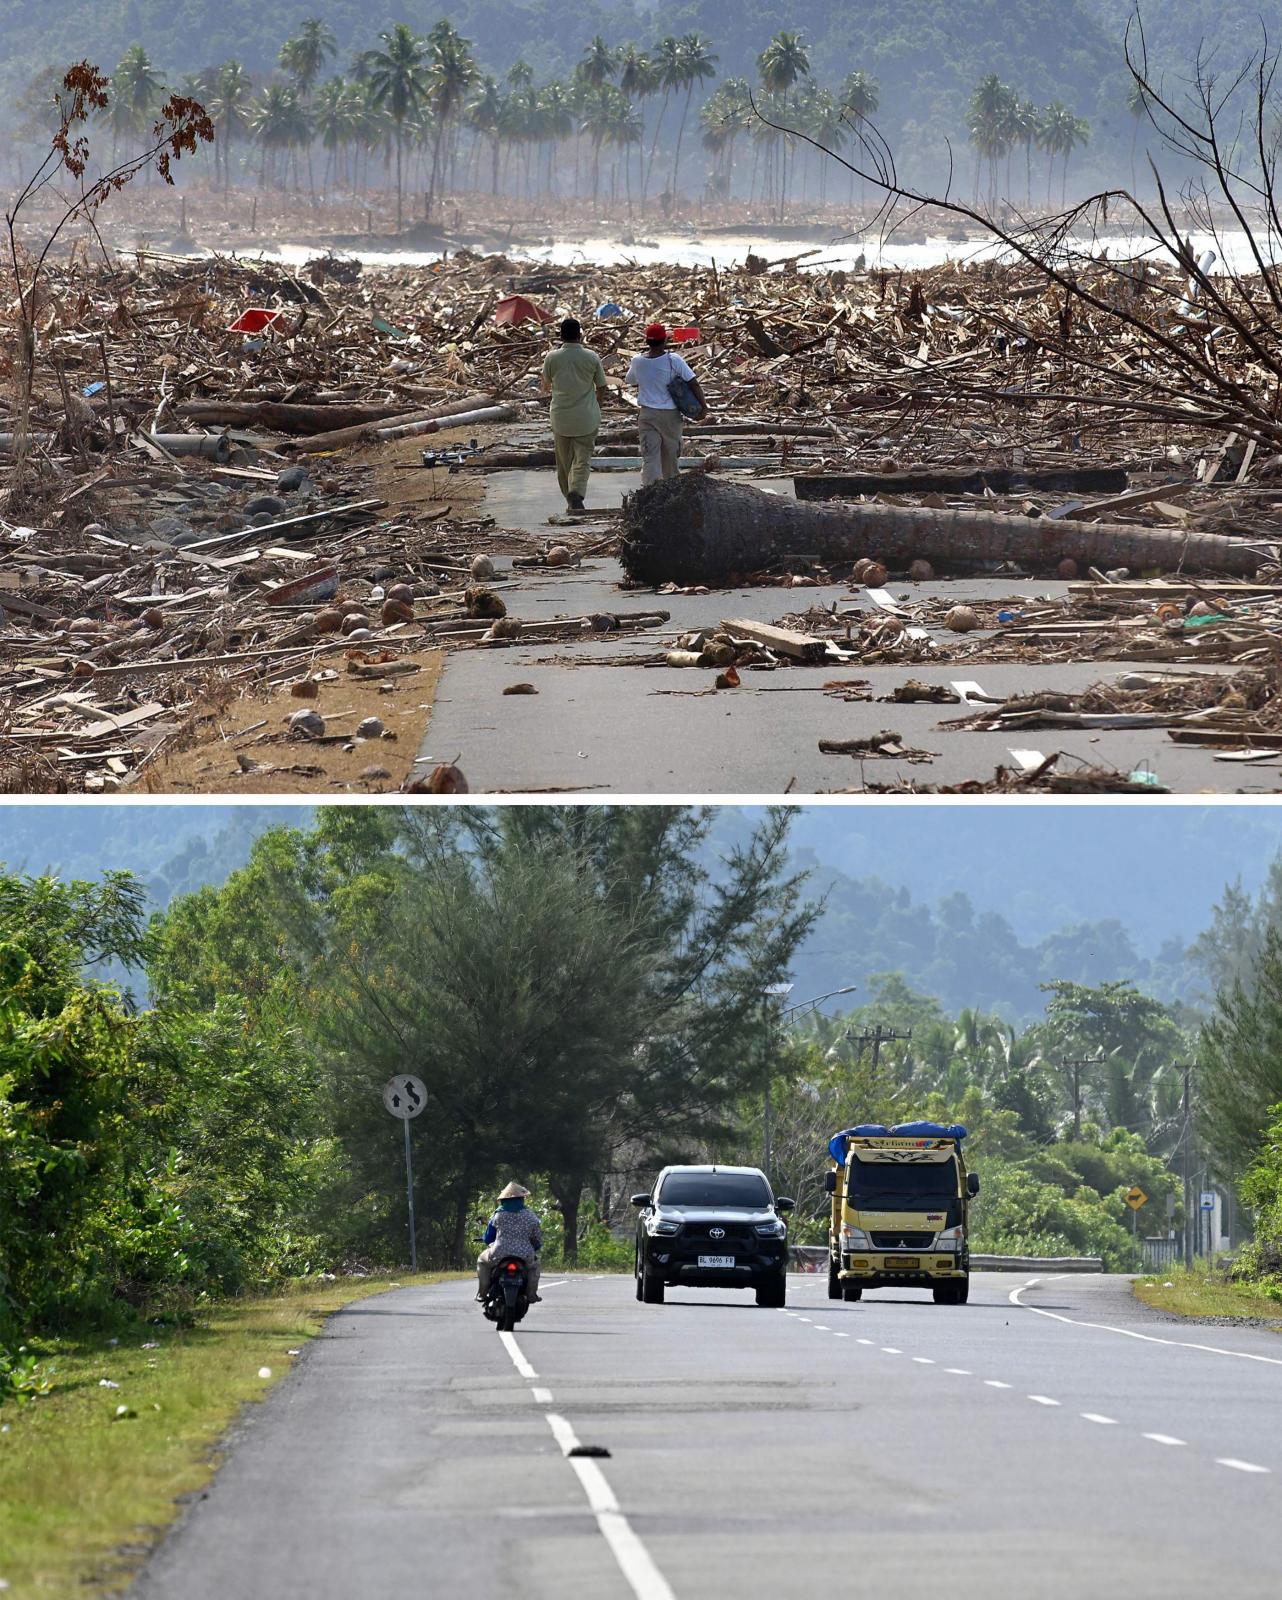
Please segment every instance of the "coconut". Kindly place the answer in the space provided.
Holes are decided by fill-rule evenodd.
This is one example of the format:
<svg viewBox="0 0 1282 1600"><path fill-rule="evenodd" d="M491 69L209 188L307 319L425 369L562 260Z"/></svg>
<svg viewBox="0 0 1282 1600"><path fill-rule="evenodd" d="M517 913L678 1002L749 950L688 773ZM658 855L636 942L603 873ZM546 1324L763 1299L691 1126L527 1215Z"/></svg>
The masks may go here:
<svg viewBox="0 0 1282 1600"><path fill-rule="evenodd" d="M1078 577L1078 567L1076 561L1071 558L1065 558L1059 562L1056 570L1059 578L1066 581L1072 581Z"/></svg>
<svg viewBox="0 0 1282 1600"><path fill-rule="evenodd" d="M165 614L160 608L150 607L142 613L141 620L144 625L151 629L161 629L165 624Z"/></svg>
<svg viewBox="0 0 1282 1600"><path fill-rule="evenodd" d="M864 580L864 575L869 566L874 564L867 557L858 559L853 565L851 577L854 582L862 584Z"/></svg>
<svg viewBox="0 0 1282 1600"><path fill-rule="evenodd" d="M880 562L870 561L867 565L862 580L863 584L868 588L880 588L888 581L888 571Z"/></svg>
<svg viewBox="0 0 1282 1600"><path fill-rule="evenodd" d="M562 567L571 564L574 558L570 548L563 544L555 544L547 551L544 560L546 565L552 567Z"/></svg>
<svg viewBox="0 0 1282 1600"><path fill-rule="evenodd" d="M470 566L471 575L475 581L494 577L496 570L492 561L487 555L479 554L473 557Z"/></svg>
<svg viewBox="0 0 1282 1600"><path fill-rule="evenodd" d="M331 607L322 609L315 614L313 624L317 632L324 633L338 631L342 624L344 614L336 608Z"/></svg>
<svg viewBox="0 0 1282 1600"><path fill-rule="evenodd" d="M933 580L935 576L934 567L926 560L919 559L913 561L908 570L908 578L914 582L928 582Z"/></svg>
<svg viewBox="0 0 1282 1600"><path fill-rule="evenodd" d="M414 591L409 583L398 582L388 587L385 595L388 600L400 601L411 606L415 598Z"/></svg>
<svg viewBox="0 0 1282 1600"><path fill-rule="evenodd" d="M373 716L364 718L357 727L356 734L357 738L364 739L373 739L381 737L384 731L384 725L380 718Z"/></svg>
<svg viewBox="0 0 1282 1600"><path fill-rule="evenodd" d="M297 737L316 738L323 736L325 732L325 721L315 710L303 709L291 714L286 720L290 734Z"/></svg>
<svg viewBox="0 0 1282 1600"><path fill-rule="evenodd" d="M290 686L291 697L307 699L316 699L319 694L319 686L312 677L295 680Z"/></svg>
<svg viewBox="0 0 1282 1600"><path fill-rule="evenodd" d="M358 629L368 629L371 625L371 618L359 609L347 613L343 618L341 625L341 632L349 637Z"/></svg>
<svg viewBox="0 0 1282 1600"><path fill-rule="evenodd" d="M964 605L954 605L947 613L944 619L945 626L951 631L960 632L973 631L981 626L980 618L974 608Z"/></svg>
<svg viewBox="0 0 1282 1600"><path fill-rule="evenodd" d="M399 600L389 599L384 601L381 611L381 621L384 626L390 626L397 623L414 621L414 612L412 604Z"/></svg>
<svg viewBox="0 0 1282 1600"><path fill-rule="evenodd" d="M483 586L474 584L467 587L464 592L464 600L467 617L474 619L499 618L506 616L506 606L502 599L491 590Z"/></svg>

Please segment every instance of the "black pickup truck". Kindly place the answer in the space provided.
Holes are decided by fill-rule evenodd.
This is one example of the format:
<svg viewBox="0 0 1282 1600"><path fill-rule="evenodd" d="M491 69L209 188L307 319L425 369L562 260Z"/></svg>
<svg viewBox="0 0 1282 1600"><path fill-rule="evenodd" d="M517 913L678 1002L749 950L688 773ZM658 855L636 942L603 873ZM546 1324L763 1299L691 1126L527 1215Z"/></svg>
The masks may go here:
<svg viewBox="0 0 1282 1600"><path fill-rule="evenodd" d="M636 1233L635 1275L637 1299L650 1304L663 1304L665 1287L748 1288L755 1290L758 1306L780 1308L786 1302L787 1226L783 1214L795 1208L793 1199L773 1196L766 1175L757 1168L717 1166L670 1166L660 1173L651 1192L632 1195L632 1204L639 1208Z"/></svg>

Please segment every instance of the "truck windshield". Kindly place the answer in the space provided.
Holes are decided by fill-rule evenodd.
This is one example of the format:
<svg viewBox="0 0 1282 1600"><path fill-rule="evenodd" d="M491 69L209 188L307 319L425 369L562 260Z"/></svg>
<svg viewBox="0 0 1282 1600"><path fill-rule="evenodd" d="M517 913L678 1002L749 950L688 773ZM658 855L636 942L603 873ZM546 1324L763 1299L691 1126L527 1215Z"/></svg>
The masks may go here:
<svg viewBox="0 0 1282 1600"><path fill-rule="evenodd" d="M957 1167L954 1160L928 1163L890 1163L868 1162L855 1157L850 1161L847 1203L855 1207L884 1206L888 1209L929 1209L944 1206L958 1197Z"/></svg>
<svg viewBox="0 0 1282 1600"><path fill-rule="evenodd" d="M677 1207L763 1209L770 1205L770 1194L764 1178L751 1174L719 1173L673 1173L665 1179L657 1201L660 1205Z"/></svg>

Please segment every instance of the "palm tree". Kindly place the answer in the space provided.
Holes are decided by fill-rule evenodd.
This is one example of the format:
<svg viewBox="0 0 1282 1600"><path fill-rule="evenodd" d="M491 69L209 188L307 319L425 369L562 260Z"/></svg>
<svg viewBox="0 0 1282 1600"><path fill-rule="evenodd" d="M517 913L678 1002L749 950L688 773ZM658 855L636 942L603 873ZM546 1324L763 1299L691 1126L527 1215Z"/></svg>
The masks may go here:
<svg viewBox="0 0 1282 1600"><path fill-rule="evenodd" d="M979 187L979 161L987 161L989 169L988 203L991 207L995 201L997 160L1009 149L1010 111L1014 93L994 72L981 79L972 94L968 109L968 136L977 153L975 198L978 205Z"/></svg>
<svg viewBox="0 0 1282 1600"><path fill-rule="evenodd" d="M325 180L327 184L332 173L336 181L341 170L345 182L347 169L345 151L360 140L364 115L364 97L359 87L336 75L322 84L315 95L312 114L313 130L327 153Z"/></svg>
<svg viewBox="0 0 1282 1600"><path fill-rule="evenodd" d="M371 103L376 110L386 110L392 119L395 142L397 199L397 229L403 225L403 180L405 125L409 118L422 110L428 95L425 41L419 37L403 22L378 35L382 48L368 53L368 66Z"/></svg>
<svg viewBox="0 0 1282 1600"><path fill-rule="evenodd" d="M434 134L431 172L426 202L426 217L430 222L438 184L441 179L441 155L446 133L466 103L466 97L480 74L470 51L470 41L461 37L446 20L436 24L429 34L424 102L434 121Z"/></svg>
<svg viewBox="0 0 1282 1600"><path fill-rule="evenodd" d="M265 183L269 166L274 178L280 181L278 158L284 156L283 172L288 174L288 155L311 138L311 126L297 89L291 85L276 83L268 86L262 99L250 114L250 126L261 147L260 186Z"/></svg>
<svg viewBox="0 0 1282 1600"><path fill-rule="evenodd" d="M337 41L330 27L321 18L309 18L302 21L296 34L284 42L279 53L279 64L291 75L302 98L307 102L326 62L337 53Z"/></svg>
<svg viewBox="0 0 1282 1600"><path fill-rule="evenodd" d="M491 75L485 75L480 80L466 110L468 122L476 135L489 142L491 158L491 194L498 194L499 167L504 125L505 97L496 79Z"/></svg>
<svg viewBox="0 0 1282 1600"><path fill-rule="evenodd" d="M232 146L236 135L248 132L250 111L253 97L253 86L249 75L239 61L231 58L216 70L213 94L207 108L216 125L218 139L221 144L224 188L229 187Z"/></svg>
<svg viewBox="0 0 1282 1600"><path fill-rule="evenodd" d="M880 90L878 82L866 72L861 69L850 73L842 84L838 97L842 115L853 125L857 141L862 144L864 136L864 123L879 110ZM861 206L866 202L866 182L860 178ZM851 183L851 197L853 201L853 173Z"/></svg>
<svg viewBox="0 0 1282 1600"><path fill-rule="evenodd" d="M682 75L686 92L679 126L672 171L671 188L674 195L677 191L679 165L685 127L695 85L715 77L717 57L710 49L710 42L693 32L682 37L679 44Z"/></svg>
<svg viewBox="0 0 1282 1600"><path fill-rule="evenodd" d="M1026 187L1025 204L1031 207L1031 152L1038 135L1040 119L1037 107L1031 99L1020 99L1016 98L1008 114L1008 126L1012 143L1023 144L1026 161Z"/></svg>
<svg viewBox="0 0 1282 1600"><path fill-rule="evenodd" d="M789 95L799 80L810 73L809 53L799 34L782 30L770 42L758 58L757 65L762 84L767 94L776 97L785 115L789 109ZM782 222L785 214L787 175L787 141L776 138L771 144L771 152L779 148L779 203L778 220Z"/></svg>
<svg viewBox="0 0 1282 1600"><path fill-rule="evenodd" d="M1133 194L1137 187L1136 164L1136 147L1140 123L1147 111L1148 103L1145 90L1140 80L1134 79L1127 94L1126 101L1126 109L1132 120L1132 132L1130 150L1130 161L1132 188Z"/></svg>
<svg viewBox="0 0 1282 1600"><path fill-rule="evenodd" d="M1050 205L1054 161L1057 155L1062 159L1061 180L1061 206L1065 205L1068 161L1073 149L1088 142L1091 124L1071 113L1061 102L1057 101L1047 106L1043 112L1038 139L1039 144L1048 156L1048 182L1047 201Z"/></svg>
<svg viewBox="0 0 1282 1600"><path fill-rule="evenodd" d="M626 99L614 85L608 83L589 90L584 101L580 129L589 136L593 152L592 199L596 202L599 190L599 164L601 147L610 135L617 122L619 111L618 102L627 105Z"/></svg>
<svg viewBox="0 0 1282 1600"><path fill-rule="evenodd" d="M728 198L732 187L735 143L740 134L748 130L752 122L749 85L746 79L737 77L725 80L703 105L700 114L703 146L714 156L712 184L713 191Z"/></svg>
<svg viewBox="0 0 1282 1600"><path fill-rule="evenodd" d="M653 134L642 184L642 202L644 203L649 184L655 153L668 103L672 91L684 86L684 57L680 40L670 34L660 41L650 59L655 83L664 92Z"/></svg>
<svg viewBox="0 0 1282 1600"><path fill-rule="evenodd" d="M635 146L639 149L644 140L644 119L640 109L620 89L614 98L607 138L607 142L623 152L623 157L628 213L632 213L631 167L629 151Z"/></svg>
<svg viewBox="0 0 1282 1600"><path fill-rule="evenodd" d="M599 89L613 80L618 64L617 53L607 45L599 33L584 47L583 58L578 68L587 83L594 89Z"/></svg>
<svg viewBox="0 0 1282 1600"><path fill-rule="evenodd" d="M111 78L111 99L108 116L113 133L112 162L115 166L118 139L122 133L135 138L143 131L159 103L163 92L162 82L143 45L139 43L130 46L118 64Z"/></svg>

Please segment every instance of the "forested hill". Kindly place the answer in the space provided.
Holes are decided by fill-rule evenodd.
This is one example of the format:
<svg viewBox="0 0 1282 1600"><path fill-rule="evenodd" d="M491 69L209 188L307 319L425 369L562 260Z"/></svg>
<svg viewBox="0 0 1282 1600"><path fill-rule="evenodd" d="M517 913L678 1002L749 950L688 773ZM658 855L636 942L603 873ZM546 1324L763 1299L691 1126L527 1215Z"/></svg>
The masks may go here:
<svg viewBox="0 0 1282 1600"><path fill-rule="evenodd" d="M791 842L795 864L810 870L810 892L826 899L824 914L793 965L797 996L805 997L853 983L865 999L873 992L875 975L892 971L952 1012L965 1007L998 1011L1016 1023L1039 1017L1046 998L1039 985L1057 978L1092 984L1127 979L1162 1000L1194 1000L1208 987L1207 939L1236 948L1240 933L1222 923L1208 936L1228 884L1240 877L1246 898L1229 920L1250 919L1253 899L1273 916L1282 904L1282 873L1268 871L1282 851L1282 821L1264 809L1174 808L1139 813L1118 808L1044 807L973 811L925 805L911 808L805 807L795 813ZM93 879L106 869L127 869L144 879L156 908L205 884L218 884L247 861L253 840L270 827L307 825L310 806L58 807L0 807L0 871ZM758 813L727 807L718 817L705 848L715 857L744 842Z"/></svg>
<svg viewBox="0 0 1282 1600"><path fill-rule="evenodd" d="M702 33L717 56L718 77L753 74L756 56L779 29L798 30L809 48L815 79L833 84L861 68L881 85L877 119L910 164L937 167L945 138L964 143L966 103L978 80L991 72L1040 103L1058 99L1093 125L1087 161L1114 162L1132 138L1121 44L1133 0L861 0L856 6L829 0L683 0L662 9L634 0L580 0L572 7L549 0L303 0L55 0L0 0L0 81L16 94L42 69L87 55L109 70L136 41L171 79L235 58L257 75L274 69L282 41L308 16L322 15L337 40L339 70L396 20L424 33L445 14L474 45L479 63L501 73L522 56L540 79L568 74L592 36L649 45L662 34ZM1274 40L1282 35L1282 0L1143 0L1141 9L1154 67L1161 74L1186 76L1201 44L1218 47L1222 67L1260 42L1262 21Z"/></svg>

